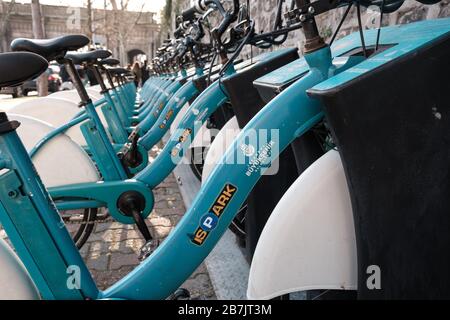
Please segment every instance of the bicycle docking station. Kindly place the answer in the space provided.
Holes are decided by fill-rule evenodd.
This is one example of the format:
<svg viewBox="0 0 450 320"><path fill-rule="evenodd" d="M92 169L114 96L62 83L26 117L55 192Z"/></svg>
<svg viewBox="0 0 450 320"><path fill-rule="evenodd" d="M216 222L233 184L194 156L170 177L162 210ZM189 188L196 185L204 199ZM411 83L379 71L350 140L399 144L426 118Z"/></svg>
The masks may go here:
<svg viewBox="0 0 450 320"><path fill-rule="evenodd" d="M448 30L449 19L431 22L425 21L410 26L388 27L382 40L385 44L395 44L386 55L382 52L358 65L359 71L351 69L311 89L309 94L323 100L326 115L344 165L353 207L358 255L358 297L365 299L450 299L450 253L448 249L450 242L450 209L447 201L450 190L448 165L450 158L449 132L450 120L450 83L447 79L450 69L450 34L442 30ZM381 273L381 288L374 289L367 285L368 271L372 265L378 267ZM409 32L409 28L414 28L414 32Z"/></svg>

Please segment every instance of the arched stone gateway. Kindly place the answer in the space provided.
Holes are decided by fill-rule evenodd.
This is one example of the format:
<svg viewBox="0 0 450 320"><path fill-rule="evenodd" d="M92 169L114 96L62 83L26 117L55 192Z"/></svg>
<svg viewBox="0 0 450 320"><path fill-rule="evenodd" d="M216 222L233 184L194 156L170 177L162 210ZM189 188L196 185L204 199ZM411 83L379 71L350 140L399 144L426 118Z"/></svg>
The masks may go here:
<svg viewBox="0 0 450 320"><path fill-rule="evenodd" d="M140 55L146 55L146 53L140 49L132 49L127 52L128 62L128 63L132 64L135 60L136 57Z"/></svg>

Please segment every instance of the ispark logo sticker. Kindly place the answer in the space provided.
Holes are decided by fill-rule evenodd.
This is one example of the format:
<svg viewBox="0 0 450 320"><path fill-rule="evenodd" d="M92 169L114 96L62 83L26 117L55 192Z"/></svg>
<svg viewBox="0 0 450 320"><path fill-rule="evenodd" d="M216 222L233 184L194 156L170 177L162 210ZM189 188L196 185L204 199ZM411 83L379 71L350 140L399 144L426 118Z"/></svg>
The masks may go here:
<svg viewBox="0 0 450 320"><path fill-rule="evenodd" d="M207 238L210 232L214 230L219 222L221 216L230 202L237 190L237 188L231 184L226 184L213 204L210 208L207 214L204 215L200 220L200 224L196 231L195 231L191 241L195 244L201 246Z"/></svg>
<svg viewBox="0 0 450 320"><path fill-rule="evenodd" d="M160 104L153 114L155 116L153 117L158 117L161 110L163 109L164 105L165 104L161 103Z"/></svg>
<svg viewBox="0 0 450 320"><path fill-rule="evenodd" d="M174 113L174 112L171 108L167 113L163 121L160 125L159 127L160 129L164 129L166 127L167 123L170 119Z"/></svg>

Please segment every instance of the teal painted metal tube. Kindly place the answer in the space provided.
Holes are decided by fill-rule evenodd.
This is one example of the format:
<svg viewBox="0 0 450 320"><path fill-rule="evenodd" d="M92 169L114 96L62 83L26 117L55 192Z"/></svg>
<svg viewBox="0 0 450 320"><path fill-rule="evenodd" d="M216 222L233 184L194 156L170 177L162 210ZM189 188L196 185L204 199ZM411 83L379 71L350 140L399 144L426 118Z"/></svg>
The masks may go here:
<svg viewBox="0 0 450 320"><path fill-rule="evenodd" d="M102 108L106 120L108 124L108 129L115 143L119 143L123 144L127 142L128 138L128 134L125 129L121 122L119 114L115 105L109 93L105 91L104 96L107 102Z"/></svg>
<svg viewBox="0 0 450 320"><path fill-rule="evenodd" d="M199 92L195 85L192 81L188 81L176 92L168 102L166 106L153 126L145 134L139 141L139 142L146 150L150 150L155 144L159 142L164 135L170 128L170 126L173 122L179 112L185 104L199 94Z"/></svg>
<svg viewBox="0 0 450 320"><path fill-rule="evenodd" d="M176 80L162 93L152 109L141 123L139 123L139 127L142 132L147 132L155 123L158 119L162 111L170 99L183 85L181 80Z"/></svg>
<svg viewBox="0 0 450 320"><path fill-rule="evenodd" d="M189 146L196 133L196 127L203 122L218 108L226 102L228 99L218 80L201 93L190 107L187 113L183 118L176 132L171 137L160 154L150 165L138 174L135 178L147 184L152 188L156 187L160 183L170 174L182 158L183 150Z"/></svg>
<svg viewBox="0 0 450 320"><path fill-rule="evenodd" d="M11 162L11 171L0 178L5 179L10 178L9 183L2 183L2 188L7 188L10 183L14 191L14 184L24 182L22 186L25 197L22 201L31 201L33 207L28 210L34 209L37 215L28 216L29 220L23 219L22 212L11 209L8 213L15 230L5 230L10 234L21 234L21 239L10 239L17 243L19 248L23 248L24 240L27 252L18 251L19 256L31 257L52 293L52 298L59 299L79 299L84 297L97 298L98 290L91 276L61 219L60 215L55 209L52 202L27 153L16 132L13 131L0 136L0 146L3 154L9 155ZM67 270L62 267L71 265L78 266L80 273L80 278L83 294L78 290L73 290L64 285L67 279ZM23 202L16 202L13 196L10 200L2 199L3 207L10 201L12 206ZM36 239L42 239L45 235L50 242L40 242ZM15 182L13 173L17 173L20 179ZM1 195L12 194L2 189ZM48 246L46 251L43 246ZM23 262L29 262L26 258ZM42 269L45 266L48 270Z"/></svg>
<svg viewBox="0 0 450 320"><path fill-rule="evenodd" d="M88 103L85 107L86 112L92 120L99 135L103 143L103 146L107 153L111 162L114 166L117 173L122 179L126 179L127 177L126 173L110 142L108 137L99 117L98 116L92 103Z"/></svg>
<svg viewBox="0 0 450 320"><path fill-rule="evenodd" d="M51 140L56 136L63 133L72 127L88 119L88 115L87 114L83 114L80 116L72 120L66 124L59 127L49 133L40 140L38 142L30 151L29 156L32 157L47 143Z"/></svg>
<svg viewBox="0 0 450 320"><path fill-rule="evenodd" d="M237 153L241 150L240 146L247 143L253 131L265 130L268 134L265 142L254 146L257 154L266 153L269 160L274 160L292 141L315 125L323 116L320 103L308 97L305 91L325 79L333 73L330 50L326 48L305 56L311 68L310 72L274 99L252 119L235 140L198 194L191 207L177 226L153 254L131 273L103 293L101 297L110 298L138 299L144 297L151 299L164 299L178 288L204 260L227 229L233 218L264 171L262 165L248 173L253 163L249 157L243 157L243 164L236 163ZM211 223L202 224L207 217ZM221 206L216 202L221 198ZM182 264L176 263L183 260Z"/></svg>

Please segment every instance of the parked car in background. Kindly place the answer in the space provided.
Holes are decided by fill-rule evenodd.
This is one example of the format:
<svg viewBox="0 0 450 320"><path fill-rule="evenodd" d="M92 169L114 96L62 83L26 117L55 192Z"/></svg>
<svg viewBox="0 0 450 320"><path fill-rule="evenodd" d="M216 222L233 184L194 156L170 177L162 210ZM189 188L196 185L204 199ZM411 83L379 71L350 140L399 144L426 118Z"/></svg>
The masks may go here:
<svg viewBox="0 0 450 320"><path fill-rule="evenodd" d="M30 80L25 82L23 85L15 87L5 87L1 89L0 94L9 94L16 98L22 96L26 96L33 91L37 91L37 78ZM46 71L48 82L48 92L53 93L59 91L62 83L60 73L60 66L51 64Z"/></svg>
<svg viewBox="0 0 450 320"><path fill-rule="evenodd" d="M0 90L0 94L8 94L13 96L13 98L15 98L19 97L23 95L22 90L22 86L18 86L14 87L2 87Z"/></svg>
<svg viewBox="0 0 450 320"><path fill-rule="evenodd" d="M60 67L57 65L50 65L48 69L46 71L48 82L48 91L49 93L53 93L59 91L62 83L60 75ZM37 91L37 78L33 79L25 82L22 86L22 91L23 95L27 96L29 92L33 91Z"/></svg>

